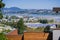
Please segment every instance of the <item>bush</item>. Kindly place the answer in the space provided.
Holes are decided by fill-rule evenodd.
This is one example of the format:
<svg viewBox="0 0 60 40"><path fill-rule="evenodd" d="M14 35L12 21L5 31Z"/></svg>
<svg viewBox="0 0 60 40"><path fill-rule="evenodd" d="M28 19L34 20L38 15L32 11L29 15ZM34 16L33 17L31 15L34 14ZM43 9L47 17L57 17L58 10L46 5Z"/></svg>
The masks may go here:
<svg viewBox="0 0 60 40"><path fill-rule="evenodd" d="M44 32L50 32L50 27L51 26L47 25L44 30Z"/></svg>
<svg viewBox="0 0 60 40"><path fill-rule="evenodd" d="M40 23L41 23L45 24L49 22L45 19L40 19Z"/></svg>
<svg viewBox="0 0 60 40"><path fill-rule="evenodd" d="M7 40L6 36L2 33L0 33L0 40Z"/></svg>

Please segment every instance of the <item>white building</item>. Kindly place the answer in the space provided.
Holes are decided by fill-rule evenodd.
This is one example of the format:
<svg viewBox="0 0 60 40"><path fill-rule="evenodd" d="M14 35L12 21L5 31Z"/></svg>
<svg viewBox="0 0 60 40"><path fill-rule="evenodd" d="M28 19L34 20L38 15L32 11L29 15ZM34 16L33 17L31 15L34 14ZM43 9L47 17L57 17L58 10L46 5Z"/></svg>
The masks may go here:
<svg viewBox="0 0 60 40"><path fill-rule="evenodd" d="M5 25L4 30L11 30L14 29L10 26L6 26Z"/></svg>
<svg viewBox="0 0 60 40"><path fill-rule="evenodd" d="M60 28L55 28L57 29L53 29L53 40L60 40Z"/></svg>
<svg viewBox="0 0 60 40"><path fill-rule="evenodd" d="M0 25L0 34L2 32L4 27L1 27Z"/></svg>
<svg viewBox="0 0 60 40"><path fill-rule="evenodd" d="M3 18L2 21L8 21L8 19Z"/></svg>
<svg viewBox="0 0 60 40"><path fill-rule="evenodd" d="M4 27L2 26L0 26L0 33L5 30L11 30L15 29L10 26L5 25Z"/></svg>
<svg viewBox="0 0 60 40"><path fill-rule="evenodd" d="M56 28L56 25L51 25L50 27L51 29Z"/></svg>

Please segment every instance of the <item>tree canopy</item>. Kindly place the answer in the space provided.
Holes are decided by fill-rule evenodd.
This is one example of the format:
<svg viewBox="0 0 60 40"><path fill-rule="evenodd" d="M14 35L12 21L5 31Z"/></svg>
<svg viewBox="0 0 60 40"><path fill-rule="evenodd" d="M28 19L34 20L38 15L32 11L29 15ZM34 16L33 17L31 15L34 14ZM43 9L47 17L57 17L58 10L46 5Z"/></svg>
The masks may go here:
<svg viewBox="0 0 60 40"><path fill-rule="evenodd" d="M1 2L4 0L0 0L0 8L2 8L6 5L5 4Z"/></svg>
<svg viewBox="0 0 60 40"><path fill-rule="evenodd" d="M24 22L22 18L18 21L17 25L18 33L19 34L23 34L24 30Z"/></svg>
<svg viewBox="0 0 60 40"><path fill-rule="evenodd" d="M1 9L6 5L2 2L4 0L0 0L0 19L4 18L3 17Z"/></svg>
<svg viewBox="0 0 60 40"><path fill-rule="evenodd" d="M45 19L40 19L40 23L43 23L44 24L49 22Z"/></svg>
<svg viewBox="0 0 60 40"><path fill-rule="evenodd" d="M0 19L2 19L3 18L3 14L1 12L0 14Z"/></svg>
<svg viewBox="0 0 60 40"><path fill-rule="evenodd" d="M51 26L47 25L44 30L44 32L50 32L50 27Z"/></svg>

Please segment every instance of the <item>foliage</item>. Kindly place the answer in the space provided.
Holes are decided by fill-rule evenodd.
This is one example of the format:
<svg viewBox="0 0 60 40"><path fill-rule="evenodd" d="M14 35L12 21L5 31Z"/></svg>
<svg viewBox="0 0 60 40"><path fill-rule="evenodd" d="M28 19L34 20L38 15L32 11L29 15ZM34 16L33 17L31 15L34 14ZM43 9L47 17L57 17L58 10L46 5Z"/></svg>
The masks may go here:
<svg viewBox="0 0 60 40"><path fill-rule="evenodd" d="M3 17L1 9L5 6L5 4L1 2L3 1L1 0L0 1L0 19L4 18Z"/></svg>
<svg viewBox="0 0 60 40"><path fill-rule="evenodd" d="M53 18L51 21L50 19L50 23L53 23L54 22Z"/></svg>
<svg viewBox="0 0 60 40"><path fill-rule="evenodd" d="M37 27L36 30L37 31L43 32L44 31L44 27Z"/></svg>
<svg viewBox="0 0 60 40"><path fill-rule="evenodd" d="M10 25L11 23L10 22L6 22L5 25Z"/></svg>
<svg viewBox="0 0 60 40"><path fill-rule="evenodd" d="M43 23L44 24L49 22L45 19L40 19L40 23Z"/></svg>
<svg viewBox="0 0 60 40"><path fill-rule="evenodd" d="M2 19L3 18L3 14L1 12L0 14L0 19Z"/></svg>
<svg viewBox="0 0 60 40"><path fill-rule="evenodd" d="M26 30L28 32L43 32L44 31L44 27L39 27L35 28L27 27Z"/></svg>
<svg viewBox="0 0 60 40"><path fill-rule="evenodd" d="M0 1L4 1L2 0L0 0Z"/></svg>
<svg viewBox="0 0 60 40"><path fill-rule="evenodd" d="M18 17L14 16L9 17L13 19L18 19Z"/></svg>
<svg viewBox="0 0 60 40"><path fill-rule="evenodd" d="M2 8L6 5L3 3L2 4L2 0L0 2L0 8Z"/></svg>
<svg viewBox="0 0 60 40"><path fill-rule="evenodd" d="M7 33L11 31L11 30L8 29L8 30L3 31Z"/></svg>
<svg viewBox="0 0 60 40"><path fill-rule="evenodd" d="M49 32L50 31L50 27L51 26L47 25L44 30L44 32Z"/></svg>
<svg viewBox="0 0 60 40"><path fill-rule="evenodd" d="M22 34L23 33L25 28L24 25L23 19L21 18L18 22L17 24L18 34Z"/></svg>
<svg viewBox="0 0 60 40"><path fill-rule="evenodd" d="M28 32L30 32L34 31L33 28L27 27L26 30Z"/></svg>
<svg viewBox="0 0 60 40"><path fill-rule="evenodd" d="M57 28L60 28L60 24L59 25L58 23Z"/></svg>
<svg viewBox="0 0 60 40"><path fill-rule="evenodd" d="M7 40L6 36L2 33L0 33L0 40Z"/></svg>

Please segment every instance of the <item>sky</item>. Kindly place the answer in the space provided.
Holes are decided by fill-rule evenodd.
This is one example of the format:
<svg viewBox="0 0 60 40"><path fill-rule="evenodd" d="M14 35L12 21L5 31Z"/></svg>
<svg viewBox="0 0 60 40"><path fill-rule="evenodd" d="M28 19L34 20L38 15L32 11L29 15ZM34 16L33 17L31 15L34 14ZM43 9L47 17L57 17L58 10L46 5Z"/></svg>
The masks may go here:
<svg viewBox="0 0 60 40"><path fill-rule="evenodd" d="M54 7L60 7L60 0L3 0L3 3L5 3L5 7L9 8L12 7L18 7L24 9L52 9Z"/></svg>

